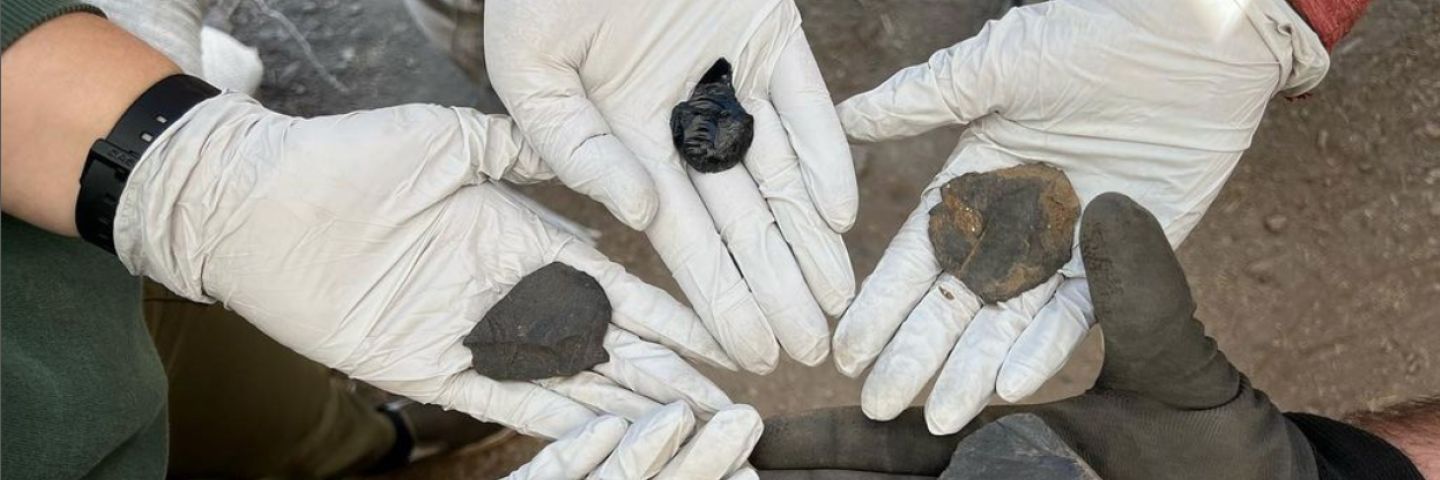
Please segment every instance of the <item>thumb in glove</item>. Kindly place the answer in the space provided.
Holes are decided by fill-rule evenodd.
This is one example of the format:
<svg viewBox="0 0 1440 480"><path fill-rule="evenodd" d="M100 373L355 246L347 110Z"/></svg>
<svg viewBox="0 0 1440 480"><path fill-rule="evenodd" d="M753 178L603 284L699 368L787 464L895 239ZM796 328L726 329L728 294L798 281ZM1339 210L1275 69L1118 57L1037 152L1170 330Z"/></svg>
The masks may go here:
<svg viewBox="0 0 1440 480"><path fill-rule="evenodd" d="M1094 387L1082 396L1046 405L990 407L955 436L928 436L920 410L912 408L892 423L870 422L858 408L837 409L767 420L766 432L751 459L756 468L772 470L834 470L930 476L952 479L1025 478L1050 479L1317 479L1314 456L1303 435L1232 367L1192 315L1196 308L1183 273L1156 219L1141 206L1121 194L1104 194L1091 202L1081 221L1081 250L1089 276L1096 317L1105 334L1106 362Z"/></svg>
<svg viewBox="0 0 1440 480"><path fill-rule="evenodd" d="M1303 435L1230 364L1193 315L1196 308L1183 272L1157 220L1139 204L1124 195L1111 193L1093 199L1082 218L1080 240L1097 320L1105 334L1105 362L1095 386L1083 396L1047 405L1012 410L1031 414L1002 416L962 440L943 479L993 478L993 472L964 468L968 465L1006 466L1006 473L1048 479L1311 479L1316 478L1314 457ZM1046 453L1030 458L1037 449Z"/></svg>
<svg viewBox="0 0 1440 480"><path fill-rule="evenodd" d="M1103 321L1105 361L1094 389L1129 393L1180 409L1207 409L1233 399L1241 382L1240 375L1218 349L1213 339L1205 336L1203 325L1192 317L1196 307L1184 274L1156 219L1136 202L1119 193L1109 193L1096 198L1083 215L1080 234L1082 258L1090 278L1091 294L1097 321Z"/></svg>

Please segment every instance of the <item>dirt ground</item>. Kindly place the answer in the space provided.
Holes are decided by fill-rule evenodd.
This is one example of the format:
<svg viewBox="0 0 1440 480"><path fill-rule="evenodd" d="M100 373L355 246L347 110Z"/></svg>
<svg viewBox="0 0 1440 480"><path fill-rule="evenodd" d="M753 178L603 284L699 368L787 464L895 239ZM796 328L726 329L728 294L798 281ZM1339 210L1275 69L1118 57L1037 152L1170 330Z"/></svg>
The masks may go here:
<svg viewBox="0 0 1440 480"><path fill-rule="evenodd" d="M1180 250L1205 322L1230 358L1283 408L1335 415L1440 392L1440 214L1440 39L1440 2L1429 0L1377 0L1359 27L1335 52L1329 77L1307 101L1273 101L1253 146L1202 223ZM238 38L259 48L268 68L260 96L272 108L292 114L315 115L412 102L475 106L497 113L500 104L485 86L474 86L421 36L398 0L270 0L270 6L290 19L314 49L315 63L304 58L302 46L255 0L243 0L230 17ZM877 84L894 72L974 33L985 19L1001 14L1012 2L996 0L801 0L807 34L837 101ZM954 145L956 129L867 148L861 179L861 212L857 226L845 236L860 279L867 276L925 185ZM829 363L810 369L790 361L767 377L716 371L714 378L738 401L751 403L766 414L859 402L859 382L840 376ZM600 249L635 273L683 298L644 236L626 229L597 205L556 185L525 189L541 202L602 233ZM497 452L457 454L428 461L389 478L494 478L523 462L540 443L521 440ZM1052 399L1079 393L1093 381L1100 357L1098 335L1092 335L1085 348L1034 400ZM345 88L326 82L315 62L330 72Z"/></svg>

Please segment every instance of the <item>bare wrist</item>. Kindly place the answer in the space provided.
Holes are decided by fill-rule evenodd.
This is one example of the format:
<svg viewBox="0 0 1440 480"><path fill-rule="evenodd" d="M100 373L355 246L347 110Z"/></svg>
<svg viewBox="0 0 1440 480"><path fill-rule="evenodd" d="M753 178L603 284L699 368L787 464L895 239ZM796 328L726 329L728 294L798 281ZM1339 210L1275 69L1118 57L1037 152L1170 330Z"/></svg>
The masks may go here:
<svg viewBox="0 0 1440 480"><path fill-rule="evenodd" d="M0 156L0 205L5 212L54 233L76 236L74 211L80 176L91 143L105 136L132 102L157 81L180 72L177 66L144 43L98 15L75 13L56 18L27 33L0 56L0 80L5 100L0 106L5 141Z"/></svg>

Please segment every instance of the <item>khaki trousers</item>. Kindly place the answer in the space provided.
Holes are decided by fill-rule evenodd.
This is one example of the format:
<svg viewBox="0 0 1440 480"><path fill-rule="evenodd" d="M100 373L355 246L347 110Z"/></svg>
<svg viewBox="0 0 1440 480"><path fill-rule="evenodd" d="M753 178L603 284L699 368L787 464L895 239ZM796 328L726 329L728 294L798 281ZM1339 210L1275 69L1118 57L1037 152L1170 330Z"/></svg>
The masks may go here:
<svg viewBox="0 0 1440 480"><path fill-rule="evenodd" d="M393 424L352 391L347 381L332 371L281 346L234 313L216 305L192 303L167 291L163 286L146 281L144 315L169 380L170 446L170 478L256 478L301 479L327 478L363 471L387 453L396 439Z"/></svg>

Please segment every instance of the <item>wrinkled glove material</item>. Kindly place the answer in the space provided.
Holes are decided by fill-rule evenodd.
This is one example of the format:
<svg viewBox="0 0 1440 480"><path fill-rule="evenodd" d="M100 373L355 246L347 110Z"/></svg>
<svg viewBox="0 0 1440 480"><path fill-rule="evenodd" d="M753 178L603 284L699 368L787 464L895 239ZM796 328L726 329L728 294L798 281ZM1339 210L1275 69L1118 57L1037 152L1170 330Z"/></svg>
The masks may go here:
<svg viewBox="0 0 1440 480"><path fill-rule="evenodd" d="M712 419L701 434L715 427L731 445L744 446L750 424L724 393L681 356L731 370L736 366L693 313L662 291L635 278L588 245L550 226L494 181L535 182L554 176L525 143L507 116L486 116L470 109L412 105L304 120L271 112L244 95L226 93L198 104L155 140L133 172L118 208L115 227L117 254L131 272L152 278L193 301L221 301L283 345L348 375L394 393L457 410L540 437L574 439L541 456L516 478L579 478L615 450L639 448L619 439L626 420L639 421L668 404L679 404L700 419ZM580 270L600 284L613 309L603 340L608 360L574 376L531 381L499 381L470 371L474 357L462 343L463 338L524 276L555 261ZM745 457L738 447L724 468ZM593 424L599 414L614 414L613 419Z"/></svg>
<svg viewBox="0 0 1440 480"><path fill-rule="evenodd" d="M816 365L829 355L830 337L826 313L840 315L854 295L854 273L840 234L852 226L859 202L852 161L836 111L800 25L799 10L791 0L744 0L720 2L541 0L490 0L485 3L484 41L486 69L496 90L527 138L565 184L602 202L625 223L643 231L700 317L742 369L761 374L774 370L782 351L805 365ZM686 167L671 132L672 108L690 98L707 71L722 57L732 66L733 96L753 122L753 138L741 164L709 174Z"/></svg>
<svg viewBox="0 0 1440 480"><path fill-rule="evenodd" d="M1317 86L1330 64L1321 40L1283 0L1166 1L1128 0L1057 0L1011 9L1003 18L989 22L978 35L933 54L927 62L900 71L877 88L844 101L838 108L848 136L857 143L910 137L942 126L967 125L950 157L923 195L837 328L833 345L837 367L847 375L858 376L873 364L862 395L862 405L873 419L892 419L912 403L932 378L936 383L925 404L933 433L955 433L995 395L1013 402L1027 397L1060 369L1094 323L1085 272L1076 255L1050 280L999 305L986 305L957 279L942 272L926 230L929 210L940 202L940 186L965 173L992 171L1030 163L1043 163L1064 170L1083 206L1105 191L1117 191L1132 197L1155 214L1172 246L1179 245L1197 224L1252 141L1268 102L1277 95L1296 96Z"/></svg>

